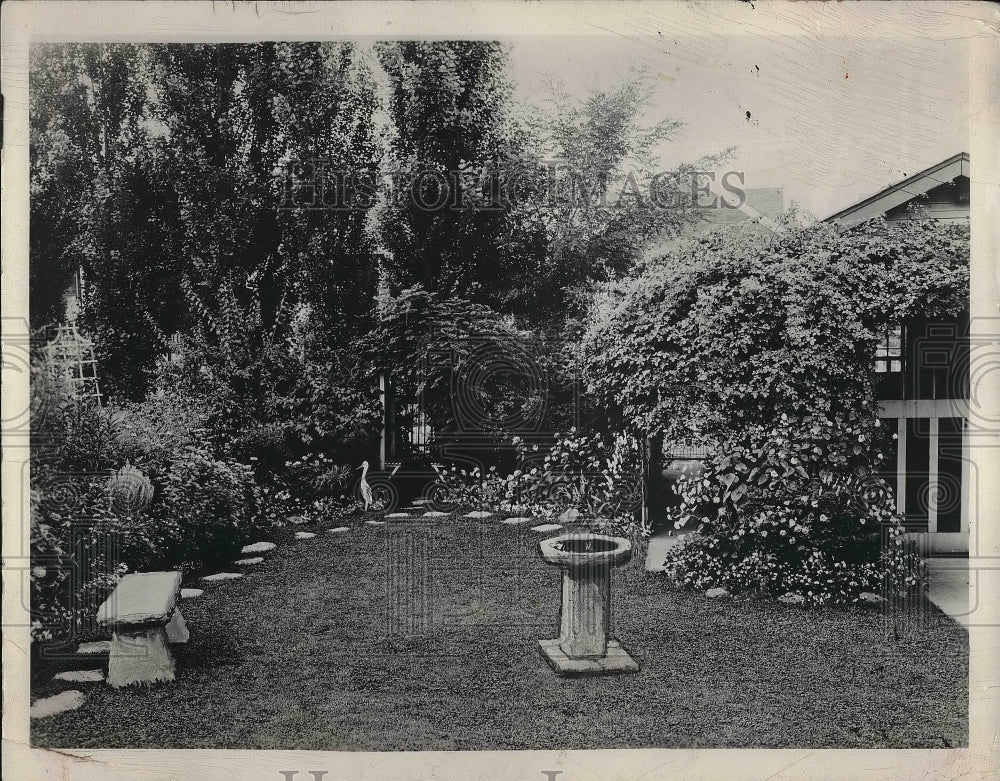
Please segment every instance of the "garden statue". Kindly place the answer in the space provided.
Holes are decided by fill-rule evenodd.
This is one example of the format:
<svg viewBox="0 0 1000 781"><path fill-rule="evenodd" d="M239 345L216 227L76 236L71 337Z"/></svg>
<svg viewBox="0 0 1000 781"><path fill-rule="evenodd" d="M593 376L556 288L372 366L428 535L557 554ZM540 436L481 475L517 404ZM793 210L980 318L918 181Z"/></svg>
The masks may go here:
<svg viewBox="0 0 1000 781"><path fill-rule="evenodd" d="M366 513L373 502L373 495L372 490L366 479L367 472L369 467L369 463L366 459L359 468L362 472L360 487L362 498L365 504Z"/></svg>

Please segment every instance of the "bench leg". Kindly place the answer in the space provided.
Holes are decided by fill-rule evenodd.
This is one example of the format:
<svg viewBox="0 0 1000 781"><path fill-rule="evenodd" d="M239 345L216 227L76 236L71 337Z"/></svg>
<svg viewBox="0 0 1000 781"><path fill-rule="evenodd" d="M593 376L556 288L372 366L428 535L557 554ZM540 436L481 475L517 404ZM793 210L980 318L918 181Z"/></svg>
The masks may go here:
<svg viewBox="0 0 1000 781"><path fill-rule="evenodd" d="M165 629L168 643L187 643L190 636L183 617L178 607L175 610Z"/></svg>
<svg viewBox="0 0 1000 781"><path fill-rule="evenodd" d="M170 653L164 627L155 627L150 629L141 629L135 632L115 631L112 640L109 659L108 683L116 689L135 683L151 683L159 681L171 681L175 680L173 659Z"/></svg>

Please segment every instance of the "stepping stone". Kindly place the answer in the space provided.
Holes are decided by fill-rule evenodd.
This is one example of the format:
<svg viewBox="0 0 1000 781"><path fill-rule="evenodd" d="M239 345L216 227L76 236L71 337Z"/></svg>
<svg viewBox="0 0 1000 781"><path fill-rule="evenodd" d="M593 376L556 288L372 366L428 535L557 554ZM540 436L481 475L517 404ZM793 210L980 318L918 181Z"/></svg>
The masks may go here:
<svg viewBox="0 0 1000 781"><path fill-rule="evenodd" d="M365 522L366 524L376 526L381 526L386 524L382 521L369 520Z"/></svg>
<svg viewBox="0 0 1000 781"><path fill-rule="evenodd" d="M74 682L98 682L104 680L104 675L102 670L77 670L73 671L66 671L55 674L55 679L60 680Z"/></svg>
<svg viewBox="0 0 1000 781"><path fill-rule="evenodd" d="M317 534L310 532L306 532L300 531L295 533L295 538L301 540L305 540L314 538Z"/></svg>
<svg viewBox="0 0 1000 781"><path fill-rule="evenodd" d="M395 513L391 513L386 515L386 519L397 519L408 518L412 517L409 513L401 512L397 512Z"/></svg>
<svg viewBox="0 0 1000 781"><path fill-rule="evenodd" d="M468 518L484 518L489 517L493 515L493 513L486 511L473 511L464 515L463 517Z"/></svg>
<svg viewBox="0 0 1000 781"><path fill-rule="evenodd" d="M277 547L275 543L271 542L259 542L251 544L245 546L241 549L241 553L247 554L267 552L273 550Z"/></svg>
<svg viewBox="0 0 1000 781"><path fill-rule="evenodd" d="M85 702L85 695L79 690L67 690L56 695L38 700L30 708L30 718L43 718L79 708Z"/></svg>
<svg viewBox="0 0 1000 781"><path fill-rule="evenodd" d="M233 564L246 566L247 565L255 565L263 563L264 560L263 557L252 557L236 560Z"/></svg>
<svg viewBox="0 0 1000 781"><path fill-rule="evenodd" d="M187 598L195 598L199 597L204 593L204 589L186 588L182 588L180 592L180 596L182 599Z"/></svg>
<svg viewBox="0 0 1000 781"><path fill-rule="evenodd" d="M305 516L292 516L287 519L291 524L302 525L308 523L309 519Z"/></svg>
<svg viewBox="0 0 1000 781"><path fill-rule="evenodd" d="M331 528L327 530L330 533L344 533L350 531L350 527L343 526L341 527Z"/></svg>
<svg viewBox="0 0 1000 781"><path fill-rule="evenodd" d="M428 511L423 514L423 517L443 517L449 514L448 513L436 511Z"/></svg>
<svg viewBox="0 0 1000 781"><path fill-rule="evenodd" d="M99 641L96 641L81 643L76 652L83 654L96 654L109 653L110 651L111 644L110 640L103 640Z"/></svg>
<svg viewBox="0 0 1000 781"><path fill-rule="evenodd" d="M215 582L238 579L243 577L243 573L235 573L224 572L202 577L200 580L207 582Z"/></svg>
<svg viewBox="0 0 1000 781"><path fill-rule="evenodd" d="M543 524L533 527L532 526L532 531L542 533L554 531L564 528L561 524L550 523L548 524Z"/></svg>
<svg viewBox="0 0 1000 781"><path fill-rule="evenodd" d="M528 517L511 517L513 518L508 518L502 521L503 524L514 525L526 523L532 521L532 518Z"/></svg>
<svg viewBox="0 0 1000 781"><path fill-rule="evenodd" d="M418 500L413 500L411 504L415 506L424 506L429 504L433 501L429 499L416 499Z"/></svg>

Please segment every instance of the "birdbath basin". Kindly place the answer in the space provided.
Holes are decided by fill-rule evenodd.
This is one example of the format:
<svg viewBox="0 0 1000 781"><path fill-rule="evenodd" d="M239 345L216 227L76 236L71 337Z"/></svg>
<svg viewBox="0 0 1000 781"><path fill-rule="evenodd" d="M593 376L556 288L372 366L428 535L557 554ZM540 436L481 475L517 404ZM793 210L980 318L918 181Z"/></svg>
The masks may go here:
<svg viewBox="0 0 1000 781"><path fill-rule="evenodd" d="M542 654L551 667L560 675L604 675L639 671L638 665L610 634L610 582L612 569L629 561L632 555L631 543L627 539L588 532L576 532L541 541L538 549L544 561L562 568L562 591L560 615L560 634L558 638L539 640L539 646Z"/></svg>

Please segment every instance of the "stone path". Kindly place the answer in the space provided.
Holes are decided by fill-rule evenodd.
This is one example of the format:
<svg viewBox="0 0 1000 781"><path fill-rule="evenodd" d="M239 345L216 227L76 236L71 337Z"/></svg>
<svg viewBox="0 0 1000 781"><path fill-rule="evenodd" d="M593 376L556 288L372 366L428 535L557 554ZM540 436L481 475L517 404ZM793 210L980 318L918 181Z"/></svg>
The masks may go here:
<svg viewBox="0 0 1000 781"><path fill-rule="evenodd" d="M243 577L243 573L235 573L223 572L199 578L202 582L217 582L237 579Z"/></svg>
<svg viewBox="0 0 1000 781"><path fill-rule="evenodd" d="M55 695L38 700L30 706L30 719L41 718L76 709L84 703L85 699L83 692L76 690L67 690Z"/></svg>
<svg viewBox="0 0 1000 781"><path fill-rule="evenodd" d="M273 550L277 547L275 543L271 542L259 542L251 544L245 546L241 549L241 553L247 554L268 552Z"/></svg>
<svg viewBox="0 0 1000 781"><path fill-rule="evenodd" d="M295 538L299 540L307 540L316 537L316 533L301 531L295 532Z"/></svg>
<svg viewBox="0 0 1000 781"><path fill-rule="evenodd" d="M58 680L73 682L98 682L104 680L104 674L102 670L76 670L57 673L54 677Z"/></svg>
<svg viewBox="0 0 1000 781"><path fill-rule="evenodd" d="M683 538L683 534L669 534L665 532L652 536L648 541L644 569L648 572L661 572L665 570L664 561L667 551L674 546Z"/></svg>
<svg viewBox="0 0 1000 781"><path fill-rule="evenodd" d="M927 559L928 581L928 599L967 630L972 622L972 615L978 604L970 609L970 575L968 558L935 557ZM979 593L977 603L987 595Z"/></svg>
<svg viewBox="0 0 1000 781"><path fill-rule="evenodd" d="M543 533L560 530L564 527L560 524L548 523L532 527L532 531Z"/></svg>

